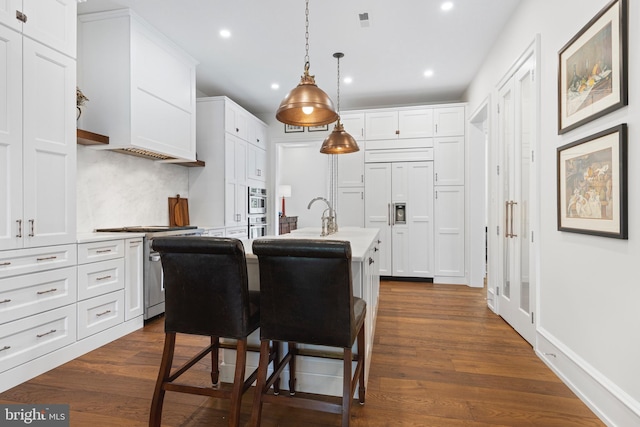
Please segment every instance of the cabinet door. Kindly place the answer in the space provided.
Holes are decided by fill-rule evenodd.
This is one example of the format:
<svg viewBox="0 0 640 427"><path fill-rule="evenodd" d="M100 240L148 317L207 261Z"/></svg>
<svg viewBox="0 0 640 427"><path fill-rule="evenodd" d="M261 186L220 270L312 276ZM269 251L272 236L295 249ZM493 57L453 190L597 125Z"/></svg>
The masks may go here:
<svg viewBox="0 0 640 427"><path fill-rule="evenodd" d="M247 141L251 144L263 149L266 150L267 146L267 134L268 132L266 127L263 123L250 116L248 126L248 136Z"/></svg>
<svg viewBox="0 0 640 427"><path fill-rule="evenodd" d="M338 202L336 210L338 217L338 223L339 227L351 226L356 227L364 227L364 187L350 188L338 188Z"/></svg>
<svg viewBox="0 0 640 427"><path fill-rule="evenodd" d="M233 226L246 224L248 196L247 189L247 146L246 142L230 135L226 135L225 142L225 226Z"/></svg>
<svg viewBox="0 0 640 427"><path fill-rule="evenodd" d="M434 161L435 185L465 185L464 166L465 162L464 151L465 136L457 136L456 137L434 138Z"/></svg>
<svg viewBox="0 0 640 427"><path fill-rule="evenodd" d="M461 277L465 276L464 267L464 186L438 186L435 191L435 274L441 276L456 276Z"/></svg>
<svg viewBox="0 0 640 427"><path fill-rule="evenodd" d="M361 147L360 151L354 153L344 154L337 155L338 179L337 187L362 187L364 184L364 147Z"/></svg>
<svg viewBox="0 0 640 427"><path fill-rule="evenodd" d="M398 138L399 129L398 124L398 111L385 111L383 112L377 112L365 113L366 139L369 140L396 139Z"/></svg>
<svg viewBox="0 0 640 427"><path fill-rule="evenodd" d="M24 34L40 42L73 58L76 58L76 42L77 0L36 1L28 0L23 1L22 11L27 17L27 21L22 26Z"/></svg>
<svg viewBox="0 0 640 427"><path fill-rule="evenodd" d="M434 128L435 136L439 136L443 137L465 135L465 107L460 106L458 107L454 107L438 108L434 110Z"/></svg>
<svg viewBox="0 0 640 427"><path fill-rule="evenodd" d="M143 284L143 261L144 247L142 238L136 238L132 239L127 239L125 243L125 321L144 315Z"/></svg>
<svg viewBox="0 0 640 427"><path fill-rule="evenodd" d="M360 145L360 149L364 151L364 141L365 135L364 131L365 125L365 117L364 113L346 113L341 115L340 119L346 132L348 132L356 141Z"/></svg>
<svg viewBox="0 0 640 427"><path fill-rule="evenodd" d="M247 174L249 179L257 180L264 182L266 179L266 172L265 168L266 164L266 152L262 149L255 146L251 144L247 144Z"/></svg>
<svg viewBox="0 0 640 427"><path fill-rule="evenodd" d="M390 218L391 186L391 164L387 163L374 163L365 165L365 227L378 228L380 231L379 240L381 241L380 246L380 258L379 269L380 275L387 276L391 276L391 258L392 248Z"/></svg>
<svg viewBox="0 0 640 427"><path fill-rule="evenodd" d="M227 101L225 104L225 130L229 133L246 141L248 137L248 117L245 111L235 104Z"/></svg>
<svg viewBox="0 0 640 427"><path fill-rule="evenodd" d="M16 10L22 10L22 0L0 0L0 23L5 25L17 31L20 31L23 23L16 18Z"/></svg>
<svg viewBox="0 0 640 427"><path fill-rule="evenodd" d="M421 138L433 136L433 109L420 109L418 110L404 110L398 112L398 120L399 138Z"/></svg>
<svg viewBox="0 0 640 427"><path fill-rule="evenodd" d="M24 220L25 246L41 246L76 242L76 134L75 99L76 65L74 60L27 38L23 38L23 135Z"/></svg>
<svg viewBox="0 0 640 427"><path fill-rule="evenodd" d="M22 38L19 33L0 25L0 76L0 99L4 100L0 105L0 164L4 165L0 169L0 202L3 207L0 211L0 250L22 248L22 239L19 235L22 218L22 89ZM15 20L15 8L13 14Z"/></svg>

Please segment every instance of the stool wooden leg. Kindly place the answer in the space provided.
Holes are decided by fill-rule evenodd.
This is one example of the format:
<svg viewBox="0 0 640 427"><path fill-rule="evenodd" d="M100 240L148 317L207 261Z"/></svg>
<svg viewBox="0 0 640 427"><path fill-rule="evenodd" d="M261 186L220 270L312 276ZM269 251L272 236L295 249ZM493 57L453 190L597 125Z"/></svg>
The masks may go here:
<svg viewBox="0 0 640 427"><path fill-rule="evenodd" d="M288 364L289 366L289 390L290 396L294 396L296 393L296 363L297 347L296 343L290 342L288 344L288 350L291 355L291 358Z"/></svg>
<svg viewBox="0 0 640 427"><path fill-rule="evenodd" d="M344 348L343 365L343 385L342 408L342 427L349 427L350 411L353 390L351 386L352 378L352 352L351 348Z"/></svg>
<svg viewBox="0 0 640 427"><path fill-rule="evenodd" d="M164 386L165 381L169 378L174 354L176 335L175 333L165 333L165 339L164 348L162 356L161 363L155 387L150 411L149 424L150 427L159 427L161 424L162 410L165 393Z"/></svg>
<svg viewBox="0 0 640 427"><path fill-rule="evenodd" d="M211 339L212 350L211 353L211 365L212 367L211 372L211 376L212 386L215 387L219 386L219 337L212 336Z"/></svg>
<svg viewBox="0 0 640 427"><path fill-rule="evenodd" d="M245 377L247 349L247 338L237 340L236 355L236 364L234 380L230 398L231 402L230 404L229 427L238 427L240 418L241 402Z"/></svg>
<svg viewBox="0 0 640 427"><path fill-rule="evenodd" d="M261 340L260 354L256 386L254 390L254 397L251 420L249 425L253 427L259 427L261 422L261 415L263 402L262 401L262 395L266 392L265 388L267 380L268 367L269 363L269 340Z"/></svg>
<svg viewBox="0 0 640 427"><path fill-rule="evenodd" d="M366 364L365 343L365 329L363 325L358 334L357 340L358 344L358 357L361 367L358 384L359 386L359 402L362 406L365 402L365 368Z"/></svg>
<svg viewBox="0 0 640 427"><path fill-rule="evenodd" d="M274 354L273 366L275 371L275 369L280 360L281 354L281 350L282 346L280 341L272 341L271 346L272 344L272 350ZM280 395L280 382L281 380L279 375L273 385L274 395Z"/></svg>

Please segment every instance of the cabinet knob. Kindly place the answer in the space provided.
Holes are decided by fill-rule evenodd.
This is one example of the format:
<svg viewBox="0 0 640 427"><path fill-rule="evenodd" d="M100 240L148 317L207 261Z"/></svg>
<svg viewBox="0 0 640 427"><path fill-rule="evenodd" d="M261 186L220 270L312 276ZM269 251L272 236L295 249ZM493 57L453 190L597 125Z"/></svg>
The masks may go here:
<svg viewBox="0 0 640 427"><path fill-rule="evenodd" d="M400 133L400 130L396 130L395 133L397 135L401 134Z"/></svg>
<svg viewBox="0 0 640 427"><path fill-rule="evenodd" d="M22 22L25 23L27 22L27 15L17 10L16 11L16 19L17 19Z"/></svg>

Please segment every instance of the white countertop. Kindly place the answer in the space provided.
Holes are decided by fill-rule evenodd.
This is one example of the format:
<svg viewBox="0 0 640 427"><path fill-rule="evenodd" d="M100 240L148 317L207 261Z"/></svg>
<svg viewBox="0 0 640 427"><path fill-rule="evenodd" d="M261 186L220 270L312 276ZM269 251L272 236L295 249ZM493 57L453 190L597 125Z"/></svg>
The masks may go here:
<svg viewBox="0 0 640 427"><path fill-rule="evenodd" d="M295 230L290 233L276 236L266 236L263 238L294 239L304 239L337 240L348 241L351 243L352 257L352 261L361 261L366 259L367 252L373 242L378 238L379 230L375 228L346 227L340 228L338 232L324 237L320 237L321 229L310 227ZM252 244L253 240L242 240L247 259L256 258L252 251Z"/></svg>
<svg viewBox="0 0 640 427"><path fill-rule="evenodd" d="M145 233L125 232L127 233L119 232L88 232L84 233L77 233L76 239L77 243L86 243L102 241L122 239L127 239L143 237L145 236Z"/></svg>

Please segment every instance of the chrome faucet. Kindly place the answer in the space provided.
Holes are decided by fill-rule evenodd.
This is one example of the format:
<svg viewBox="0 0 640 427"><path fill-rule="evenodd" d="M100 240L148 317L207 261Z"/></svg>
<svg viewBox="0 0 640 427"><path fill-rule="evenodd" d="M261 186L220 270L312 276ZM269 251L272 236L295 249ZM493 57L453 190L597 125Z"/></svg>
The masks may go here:
<svg viewBox="0 0 640 427"><path fill-rule="evenodd" d="M327 204L327 208L324 210L321 218L322 222L322 229L321 236L326 236L338 232L337 216L329 201L322 197L316 197L310 201L307 208L310 209L314 202L321 200Z"/></svg>

